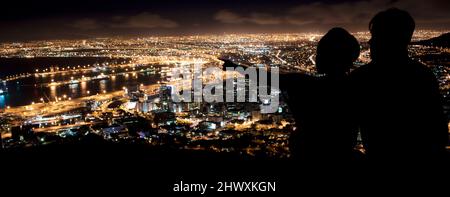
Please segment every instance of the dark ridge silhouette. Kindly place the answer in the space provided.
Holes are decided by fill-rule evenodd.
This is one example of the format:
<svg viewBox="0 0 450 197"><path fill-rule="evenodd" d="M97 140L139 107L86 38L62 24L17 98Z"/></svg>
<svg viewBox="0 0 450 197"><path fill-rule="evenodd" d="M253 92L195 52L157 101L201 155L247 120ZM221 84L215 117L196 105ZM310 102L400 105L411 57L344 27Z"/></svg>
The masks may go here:
<svg viewBox="0 0 450 197"><path fill-rule="evenodd" d="M413 18L405 11L394 8L376 14L369 26L372 37L369 42L372 58L372 62L357 69L351 73L352 98L355 102L354 107L354 119L361 131L369 160L376 161L400 161L423 160L427 161L444 158L446 146L448 142L448 135L447 120L443 113L442 100L436 78L430 69L418 62L411 60L408 56L407 48L412 36L415 25Z"/></svg>
<svg viewBox="0 0 450 197"><path fill-rule="evenodd" d="M424 40L413 42L410 44L416 45L420 45L437 47L450 48L450 32L441 35L437 37L426 40Z"/></svg>

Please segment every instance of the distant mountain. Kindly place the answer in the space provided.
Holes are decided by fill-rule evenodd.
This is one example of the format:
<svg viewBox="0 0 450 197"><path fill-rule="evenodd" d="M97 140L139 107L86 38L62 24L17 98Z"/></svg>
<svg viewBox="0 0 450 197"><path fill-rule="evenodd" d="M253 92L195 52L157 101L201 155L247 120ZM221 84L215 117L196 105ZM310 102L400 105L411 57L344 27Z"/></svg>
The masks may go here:
<svg viewBox="0 0 450 197"><path fill-rule="evenodd" d="M414 42L412 44L429 46L442 47L446 48L450 48L450 32L441 35L437 37L426 40L425 40Z"/></svg>

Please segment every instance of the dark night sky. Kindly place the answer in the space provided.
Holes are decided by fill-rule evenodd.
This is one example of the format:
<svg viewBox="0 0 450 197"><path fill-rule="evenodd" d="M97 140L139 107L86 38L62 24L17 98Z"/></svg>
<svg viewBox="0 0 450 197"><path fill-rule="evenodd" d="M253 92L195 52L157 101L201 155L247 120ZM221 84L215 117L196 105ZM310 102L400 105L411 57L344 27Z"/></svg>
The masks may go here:
<svg viewBox="0 0 450 197"><path fill-rule="evenodd" d="M353 31L366 30L368 22L376 12L390 7L398 7L408 10L416 20L417 27L421 29L450 29L450 1L446 0L342 0L338 1L286 0L157 0L132 0L114 1L100 0L30 1L16 0L11 3L2 3L0 14L0 41L17 41L43 39L76 38L86 38L108 36L182 35L191 34L226 33L295 32L324 31L334 26L341 26Z"/></svg>

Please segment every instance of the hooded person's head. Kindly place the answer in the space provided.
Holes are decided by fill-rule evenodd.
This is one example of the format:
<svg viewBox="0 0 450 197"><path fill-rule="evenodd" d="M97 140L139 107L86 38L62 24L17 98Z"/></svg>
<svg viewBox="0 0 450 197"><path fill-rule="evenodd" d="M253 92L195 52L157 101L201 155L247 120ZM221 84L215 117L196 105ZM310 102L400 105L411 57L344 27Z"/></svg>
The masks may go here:
<svg viewBox="0 0 450 197"><path fill-rule="evenodd" d="M354 61L356 61L359 56L360 52L360 46L356 38L344 29L342 28L333 28L326 33L321 39L318 44L317 48L316 59L316 66L318 73L329 75L345 75L350 69Z"/></svg>
<svg viewBox="0 0 450 197"><path fill-rule="evenodd" d="M389 61L394 59L407 57L407 47L411 40L415 27L415 23L413 19L408 12L395 8L390 8L390 9L380 12L374 16L369 25L369 29L372 37L369 42L371 51L371 57L373 61Z"/></svg>

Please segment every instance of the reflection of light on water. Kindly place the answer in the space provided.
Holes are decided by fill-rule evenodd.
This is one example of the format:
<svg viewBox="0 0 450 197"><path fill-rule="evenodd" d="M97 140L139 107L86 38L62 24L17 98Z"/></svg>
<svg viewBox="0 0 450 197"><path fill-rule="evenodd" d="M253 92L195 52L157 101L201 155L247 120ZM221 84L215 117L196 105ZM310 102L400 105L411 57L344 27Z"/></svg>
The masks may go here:
<svg viewBox="0 0 450 197"><path fill-rule="evenodd" d="M78 84L70 84L69 87L70 90L72 95L75 95L77 92L78 88Z"/></svg>
<svg viewBox="0 0 450 197"><path fill-rule="evenodd" d="M88 84L84 81L80 83L81 85L81 91L82 93L86 92L87 85L85 84Z"/></svg>
<svg viewBox="0 0 450 197"><path fill-rule="evenodd" d="M56 97L57 93L56 86L50 86L50 96L52 97Z"/></svg>
<svg viewBox="0 0 450 197"><path fill-rule="evenodd" d="M105 91L106 89L106 80L100 80L99 83L100 83L99 86L101 92Z"/></svg>
<svg viewBox="0 0 450 197"><path fill-rule="evenodd" d="M111 77L111 81L110 85L111 83L111 88L114 89L115 89L116 77L117 76L113 75Z"/></svg>
<svg viewBox="0 0 450 197"><path fill-rule="evenodd" d="M5 99L4 95L0 95L0 108L5 108Z"/></svg>

